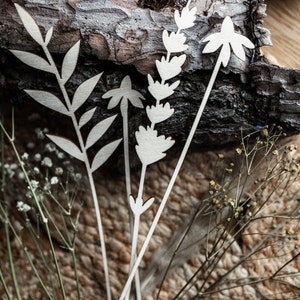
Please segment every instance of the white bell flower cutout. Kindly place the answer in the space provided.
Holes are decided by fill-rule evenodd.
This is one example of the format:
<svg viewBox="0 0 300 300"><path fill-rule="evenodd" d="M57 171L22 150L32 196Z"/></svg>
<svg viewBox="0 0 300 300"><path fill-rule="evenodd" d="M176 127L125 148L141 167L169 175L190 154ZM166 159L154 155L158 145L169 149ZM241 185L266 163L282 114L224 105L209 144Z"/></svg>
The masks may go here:
<svg viewBox="0 0 300 300"><path fill-rule="evenodd" d="M181 72L181 68L184 63L186 59L186 56L187 55L183 54L179 56L175 56L169 61L165 58L167 57L162 57L160 62L157 59L156 63L157 69L162 80L167 80L172 78L176 76Z"/></svg>
<svg viewBox="0 0 300 300"><path fill-rule="evenodd" d="M155 199L154 197L151 198L144 202L142 198L138 197L137 197L136 201L130 194L129 200L130 202L130 206L132 211L136 216L139 215L143 214L153 203Z"/></svg>
<svg viewBox="0 0 300 300"><path fill-rule="evenodd" d="M175 11L174 16L177 26L180 30L182 29L186 29L191 27L194 26L194 22L196 19L196 17L197 7L193 7L190 11L187 4L183 9L182 8L181 15L178 10Z"/></svg>
<svg viewBox="0 0 300 300"><path fill-rule="evenodd" d="M136 151L141 161L145 165L149 165L161 159L167 155L164 152L174 145L175 141L170 138L172 137L165 138L165 136L163 135L158 136L158 132L149 127L148 126L146 130L143 126L140 126L138 131L136 131L135 135L137 140Z"/></svg>
<svg viewBox="0 0 300 300"><path fill-rule="evenodd" d="M159 101L168 97L172 95L173 94L175 89L179 86L180 82L179 80L178 80L172 84L171 85L157 81L154 82L154 81L151 75L149 73L148 75L148 82L149 84L148 89L149 91L156 100Z"/></svg>
<svg viewBox="0 0 300 300"><path fill-rule="evenodd" d="M188 45L186 43L185 45L186 39L186 38L184 34L183 33L179 33L171 32L170 35L168 34L167 30L164 30L162 36L164 45L167 51L171 53L176 53L184 51L188 49Z"/></svg>
<svg viewBox="0 0 300 300"><path fill-rule="evenodd" d="M174 109L171 109L169 103L164 104L166 105L161 104L154 106L150 106L152 107L147 106L146 109L147 115L150 121L154 124L156 124L164 121L168 119L174 113Z"/></svg>
<svg viewBox="0 0 300 300"><path fill-rule="evenodd" d="M231 53L231 48L236 56L240 59L244 61L246 57L245 56L245 52L243 46L247 48L252 49L256 46L246 37L242 35L238 34L234 32L234 25L230 17L228 15L224 20L221 27L221 32L212 34L203 40L203 42L208 42L204 48L202 52L205 53L210 53L215 52L218 48L222 47L221 51L219 56L224 67L226 67L229 61Z"/></svg>

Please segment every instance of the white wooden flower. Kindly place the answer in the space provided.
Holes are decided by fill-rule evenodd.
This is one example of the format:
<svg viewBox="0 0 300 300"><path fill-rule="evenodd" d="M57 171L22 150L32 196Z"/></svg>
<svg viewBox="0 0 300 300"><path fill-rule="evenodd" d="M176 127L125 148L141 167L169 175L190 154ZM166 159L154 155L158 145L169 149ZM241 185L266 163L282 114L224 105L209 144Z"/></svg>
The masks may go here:
<svg viewBox="0 0 300 300"><path fill-rule="evenodd" d="M163 152L167 151L176 142L170 138L172 137L165 138L165 135L158 136L158 131L154 130L149 127L145 128L142 126L140 126L138 131L136 131L135 135L137 140L136 151L141 161L144 165L148 165L153 163L161 159L167 155Z"/></svg>
<svg viewBox="0 0 300 300"><path fill-rule="evenodd" d="M135 216L136 215L140 215L146 211L153 203L155 199L154 197L151 198L144 202L142 198L138 197L135 199L130 195L129 199L130 203L130 205L131 209Z"/></svg>
<svg viewBox="0 0 300 300"><path fill-rule="evenodd" d="M186 43L185 45L186 39L186 38L184 34L183 33L179 33L171 32L170 35L168 34L167 30L164 30L162 35L163 41L164 44L167 51L172 53L176 53L184 51L188 49L188 45Z"/></svg>
<svg viewBox="0 0 300 300"><path fill-rule="evenodd" d="M132 105L139 108L143 108L143 105L140 99L144 99L143 95L139 92L135 90L132 89L132 85L131 80L129 75L125 76L121 83L120 87L115 89L110 90L107 92L102 96L104 99L109 98L111 98L108 105L108 109L111 109L117 106L121 100L121 111L124 106L127 106L127 101L130 101Z"/></svg>
<svg viewBox="0 0 300 300"><path fill-rule="evenodd" d="M164 121L168 119L174 113L174 109L171 109L169 103L164 104L166 105L161 104L154 106L149 107L149 106L146 107L146 111L149 119L153 124L156 124Z"/></svg>
<svg viewBox="0 0 300 300"><path fill-rule="evenodd" d="M188 6L189 5L185 6L180 14L178 10L175 11L174 15L175 21L179 29L186 29L192 27L194 24L195 19L196 21L196 14L197 8L195 7L190 10L189 10Z"/></svg>
<svg viewBox="0 0 300 300"><path fill-rule="evenodd" d="M228 15L223 21L220 32L212 34L203 40L203 42L208 42L204 48L202 52L205 53L210 53L215 52L218 48L222 47L220 53L221 61L224 67L226 67L229 61L231 53L231 47L235 55L240 59L244 61L245 59L245 52L243 46L244 46L250 49L254 49L254 44L246 37L242 35L238 34L234 32L234 26L231 19Z"/></svg>
<svg viewBox="0 0 300 300"><path fill-rule="evenodd" d="M187 55L183 54L178 57L179 56L175 56L169 61L166 60L166 57L162 57L160 62L157 59L156 63L157 69L161 78L164 80L167 80L172 78L176 76L181 72L181 68L184 63L186 59L186 56Z"/></svg>
<svg viewBox="0 0 300 300"><path fill-rule="evenodd" d="M174 91L178 86L180 82L179 80L178 80L172 84L171 85L162 83L163 82L155 81L155 82L150 74L148 74L148 82L149 84L148 89L154 98L158 101L159 101L166 98L170 96L174 93Z"/></svg>

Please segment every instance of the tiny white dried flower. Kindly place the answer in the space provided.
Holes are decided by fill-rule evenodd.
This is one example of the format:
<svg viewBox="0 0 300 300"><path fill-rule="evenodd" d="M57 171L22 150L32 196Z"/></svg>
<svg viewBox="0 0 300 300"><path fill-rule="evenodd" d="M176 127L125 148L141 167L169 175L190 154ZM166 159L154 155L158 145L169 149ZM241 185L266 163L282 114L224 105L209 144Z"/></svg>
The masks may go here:
<svg viewBox="0 0 300 300"><path fill-rule="evenodd" d="M58 183L59 181L57 176L53 176L50 181L51 185L54 185Z"/></svg>
<svg viewBox="0 0 300 300"><path fill-rule="evenodd" d="M39 184L39 182L35 180L31 180L31 186L34 191L38 188Z"/></svg>
<svg viewBox="0 0 300 300"><path fill-rule="evenodd" d="M25 195L27 198L31 199L32 197L32 193L29 191L27 191Z"/></svg>
<svg viewBox="0 0 300 300"><path fill-rule="evenodd" d="M18 174L18 178L22 180L26 177L25 176L23 172L19 172Z"/></svg>
<svg viewBox="0 0 300 300"><path fill-rule="evenodd" d="M65 153L64 153L60 151L56 151L57 158L60 159L64 159L65 157Z"/></svg>
<svg viewBox="0 0 300 300"><path fill-rule="evenodd" d="M36 135L37 135L37 139L42 140L45 138L45 135L42 129L41 128L37 128L35 131Z"/></svg>
<svg viewBox="0 0 300 300"><path fill-rule="evenodd" d="M39 168L38 167L34 167L34 169L33 169L36 174L39 174L40 172Z"/></svg>
<svg viewBox="0 0 300 300"><path fill-rule="evenodd" d="M42 160L41 164L44 166L51 168L53 165L51 158L47 157L46 157Z"/></svg>
<svg viewBox="0 0 300 300"><path fill-rule="evenodd" d="M26 152L24 153L23 153L22 157L21 155L22 160L28 160L29 156L30 155Z"/></svg>
<svg viewBox="0 0 300 300"><path fill-rule="evenodd" d="M57 167L55 170L55 174L58 175L62 175L63 173L63 169L61 167Z"/></svg>
<svg viewBox="0 0 300 300"><path fill-rule="evenodd" d="M45 146L45 151L49 152L53 152L56 151L56 146L52 143L47 143Z"/></svg>
<svg viewBox="0 0 300 300"><path fill-rule="evenodd" d="M40 153L36 153L34 156L34 160L37 162L41 161L41 154Z"/></svg>
<svg viewBox="0 0 300 300"><path fill-rule="evenodd" d="M27 211L31 210L31 207L27 204L22 201L18 201L17 203L17 207L18 211L25 212L29 212Z"/></svg>
<svg viewBox="0 0 300 300"><path fill-rule="evenodd" d="M75 182L76 181L80 181L82 179L82 175L80 173L76 173L74 177Z"/></svg>

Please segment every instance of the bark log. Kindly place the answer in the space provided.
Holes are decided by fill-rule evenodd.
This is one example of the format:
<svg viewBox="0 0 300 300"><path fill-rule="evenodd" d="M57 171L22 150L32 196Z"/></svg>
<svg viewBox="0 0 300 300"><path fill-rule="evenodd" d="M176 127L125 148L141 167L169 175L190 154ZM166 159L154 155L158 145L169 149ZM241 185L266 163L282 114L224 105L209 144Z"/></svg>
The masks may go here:
<svg viewBox="0 0 300 300"><path fill-rule="evenodd" d="M171 135L179 142L184 141L191 126L193 118L203 95L215 61L215 56L200 54L204 46L201 41L206 35L218 30L224 16L229 15L233 18L237 31L249 37L257 47L255 53L247 52L247 64L241 63L233 54L229 67L220 72L204 115L194 140L197 145L211 147L220 146L240 140L241 126L245 132L252 131L258 126L263 126L275 123L281 126L289 133L299 132L300 128L299 89L300 71L281 68L269 64L263 57L259 56L259 47L271 44L268 30L262 27L262 23L266 7L263 1L242 0L204 1L196 0L191 4L198 7L196 26L186 32L189 46L188 61L180 78L182 83L170 101L175 110L174 116L164 123L164 129L157 127L164 135ZM37 22L43 32L54 26L54 38L49 47L59 62L67 51L77 40L81 39L80 59L76 70L68 85L71 95L80 83L99 72L104 72L101 82L83 110L97 103L98 108L94 118L96 122L110 114L106 109L108 103L101 99L103 93L112 88L118 87L125 74L130 74L135 87L147 96L146 104L151 104L152 100L147 91L146 73L155 74L155 60L165 53L161 36L163 29L172 30L176 29L173 17L173 8L169 7L156 11L138 7L135 1L87 1L73 0L63 1L26 0L14 2L22 3ZM0 9L0 36L1 74L0 87L6 89L15 103L21 102L27 97L20 90L30 88L56 90L56 84L53 78L23 65L9 53L8 49L25 50L39 54L39 49L26 32L10 0L3 0ZM147 122L145 114L139 110L132 110L130 118L130 127L135 129L139 124ZM107 138L110 140L119 135L119 123ZM134 143L134 129L130 140Z"/></svg>

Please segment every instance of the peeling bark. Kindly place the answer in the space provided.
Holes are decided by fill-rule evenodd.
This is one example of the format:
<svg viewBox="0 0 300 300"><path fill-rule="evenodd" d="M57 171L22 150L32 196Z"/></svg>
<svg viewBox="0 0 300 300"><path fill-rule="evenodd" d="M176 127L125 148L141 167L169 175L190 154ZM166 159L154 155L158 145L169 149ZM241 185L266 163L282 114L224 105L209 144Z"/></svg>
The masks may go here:
<svg viewBox="0 0 300 300"><path fill-rule="evenodd" d="M257 46L255 53L248 52L246 64L240 61L233 55L228 68L222 70L218 76L207 107L194 140L195 144L208 147L221 146L239 140L241 127L246 131L252 131L258 125L263 126L275 123L282 126L289 133L298 132L300 128L299 89L300 71L284 69L268 64L264 58L259 55L259 46L270 44L269 31L262 26L266 6L260 1L201 1L192 1L192 6L196 5L198 9L196 25L186 32L189 46L188 61L180 78L182 83L170 101L176 112L173 117L164 123L163 134L171 135L179 142L184 141L190 128L194 115L201 100L215 62L215 57L201 54L203 46L200 41L208 34L218 30L224 16L230 14L236 26L237 31L248 36ZM171 30L175 28L172 6L156 11L138 7L135 1L82 1L76 0L62 1L27 0L20 1L33 16L44 33L53 25L54 35L50 48L59 62L67 51L78 39L82 40L80 58L75 74L68 84L70 94L83 81L97 73L104 72L102 79L87 106L97 103L98 109L95 115L95 122L107 115L107 103L101 99L104 92L119 85L125 74L130 74L135 87L147 96L146 104L151 104L152 99L147 91L146 73L155 74L155 60L165 53L161 36L163 29ZM7 49L19 49L39 53L39 49L27 34L10 0L2 0L0 12L1 27L0 34L1 74L0 87L6 89L15 104L17 99L25 99L25 94L15 89L35 88L57 90L56 83L52 77L23 65L9 53ZM133 132L137 125L147 120L143 112L132 110L130 118L130 125ZM118 136L117 124L116 129L110 134ZM134 142L133 133L130 139Z"/></svg>

